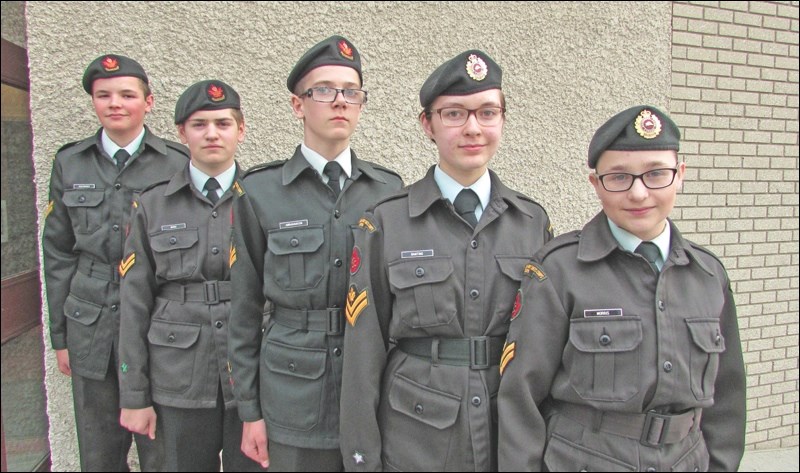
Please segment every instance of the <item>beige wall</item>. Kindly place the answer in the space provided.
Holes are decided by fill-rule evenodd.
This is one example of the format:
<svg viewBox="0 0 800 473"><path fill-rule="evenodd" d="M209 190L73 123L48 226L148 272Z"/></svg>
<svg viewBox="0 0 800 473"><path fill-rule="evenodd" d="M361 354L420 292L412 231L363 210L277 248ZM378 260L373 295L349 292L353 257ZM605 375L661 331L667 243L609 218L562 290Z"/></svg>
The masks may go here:
<svg viewBox="0 0 800 473"><path fill-rule="evenodd" d="M350 38L363 54L365 85L371 97L352 145L359 155L398 170L408 183L417 179L436 161L435 147L425 139L417 121L419 87L430 72L443 61L468 48L484 49L502 66L509 110L503 143L492 166L506 183L531 195L546 207L559 233L579 227L599 209L586 177L586 150L593 131L611 115L636 103L648 103L670 110L674 89L673 5L666 2L612 3L455 2L271 3L105 2L28 2L27 24L31 79L31 102L39 212L45 208L52 155L63 143L84 138L99 127L80 81L85 65L107 51L131 56L141 62L149 73L156 97L156 109L147 122L160 135L175 138L172 116L177 97L191 82L216 77L234 86L241 95L248 126L246 142L238 156L244 166L288 157L301 138L302 127L290 114L286 77L296 60L312 44L334 33ZM46 361L54 471L78 469L69 383L57 370L51 353ZM691 206L718 207L705 201L715 191L704 182L686 184L689 189L704 189L699 200L695 192L680 197L678 214L701 222L687 226L696 238L707 240L719 230L703 226L712 215L692 214ZM795 272L786 284L797 291L797 227L785 247ZM794 346L785 353L797 374L797 295L785 312L794 311ZM780 203L797 217L797 141L794 137L794 201ZM702 163L699 149L689 146L688 166ZM797 35L796 7L789 28ZM797 387L795 383L794 425L797 429ZM728 248L724 242L714 249L725 255ZM691 178L706 181L707 175L694 173ZM782 175L778 181L791 183L791 176ZM749 311L742 324L749 326ZM797 94L794 101L796 131Z"/></svg>

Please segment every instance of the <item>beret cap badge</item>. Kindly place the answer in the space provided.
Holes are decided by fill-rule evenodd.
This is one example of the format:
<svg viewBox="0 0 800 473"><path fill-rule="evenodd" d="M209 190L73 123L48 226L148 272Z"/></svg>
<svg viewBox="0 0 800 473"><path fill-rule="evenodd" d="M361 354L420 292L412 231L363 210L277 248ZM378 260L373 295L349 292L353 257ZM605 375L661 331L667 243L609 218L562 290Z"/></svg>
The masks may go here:
<svg viewBox="0 0 800 473"><path fill-rule="evenodd" d="M106 56L102 62L102 66L106 72L113 72L119 70L119 63L117 59L111 56Z"/></svg>
<svg viewBox="0 0 800 473"><path fill-rule="evenodd" d="M649 110L645 109L640 112L635 121L634 125L635 129L639 135L646 139L652 139L657 137L660 133L662 128L660 119Z"/></svg>
<svg viewBox="0 0 800 473"><path fill-rule="evenodd" d="M224 89L220 86L216 84L211 84L208 89L207 93L210 100L214 102L219 102L225 100L225 96Z"/></svg>
<svg viewBox="0 0 800 473"><path fill-rule="evenodd" d="M340 40L338 43L338 48L341 55L347 59L352 60L354 59L353 54L353 50L351 46L344 40Z"/></svg>
<svg viewBox="0 0 800 473"><path fill-rule="evenodd" d="M487 66L484 60L475 54L471 54L468 58L466 65L466 69L467 73L473 80L480 81L484 80L487 76L488 70Z"/></svg>

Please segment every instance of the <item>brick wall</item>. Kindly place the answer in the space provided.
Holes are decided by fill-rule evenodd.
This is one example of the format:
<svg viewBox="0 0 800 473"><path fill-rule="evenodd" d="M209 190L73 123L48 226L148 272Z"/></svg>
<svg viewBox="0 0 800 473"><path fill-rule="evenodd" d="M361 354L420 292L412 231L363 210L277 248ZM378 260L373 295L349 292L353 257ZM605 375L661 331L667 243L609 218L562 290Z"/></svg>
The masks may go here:
<svg viewBox="0 0 800 473"><path fill-rule="evenodd" d="M687 164L687 178L674 215L685 236L708 247L722 259L731 277L738 307L740 329L747 368L748 403L747 448L777 448L798 445L798 190L798 2L707 1L673 3L672 96L670 111L683 132L682 154Z"/></svg>

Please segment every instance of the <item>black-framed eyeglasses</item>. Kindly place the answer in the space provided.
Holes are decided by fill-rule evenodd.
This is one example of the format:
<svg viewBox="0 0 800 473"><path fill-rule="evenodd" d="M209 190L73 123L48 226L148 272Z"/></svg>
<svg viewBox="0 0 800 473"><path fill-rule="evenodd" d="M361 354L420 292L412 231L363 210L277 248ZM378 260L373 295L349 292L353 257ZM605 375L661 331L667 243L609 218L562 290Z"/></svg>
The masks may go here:
<svg viewBox="0 0 800 473"><path fill-rule="evenodd" d="M621 192L628 191L633 185L636 179L641 179L644 186L650 189L658 189L670 186L674 181L677 172L677 168L661 168L650 170L644 173L636 174L617 172L608 173L597 176L605 190L612 192Z"/></svg>
<svg viewBox="0 0 800 473"><path fill-rule="evenodd" d="M344 89L322 86L310 88L300 95L304 97L310 97L317 102L330 103L335 101L338 94L341 93L345 101L350 104L365 104L367 101L367 91L359 89L352 89L346 88Z"/></svg>
<svg viewBox="0 0 800 473"><path fill-rule="evenodd" d="M506 110L502 107L483 107L476 109L469 109L458 107L446 107L434 110L434 112L438 113L444 126L451 127L457 127L462 126L467 122L470 115L474 114L478 123L483 126L496 126L502 121L502 117Z"/></svg>

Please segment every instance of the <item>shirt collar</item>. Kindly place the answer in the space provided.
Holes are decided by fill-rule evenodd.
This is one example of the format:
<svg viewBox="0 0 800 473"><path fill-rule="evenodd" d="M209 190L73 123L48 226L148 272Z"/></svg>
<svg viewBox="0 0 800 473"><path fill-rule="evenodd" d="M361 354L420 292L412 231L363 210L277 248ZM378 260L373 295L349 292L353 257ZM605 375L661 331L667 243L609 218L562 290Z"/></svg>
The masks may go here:
<svg viewBox="0 0 800 473"><path fill-rule="evenodd" d="M235 177L236 167L234 162L229 168L218 175L217 176L210 176L200 170L191 162L189 164L189 173L192 184L202 193L207 180L212 177L215 177L220 185L221 194L224 194L231 186Z"/></svg>
<svg viewBox="0 0 800 473"><path fill-rule="evenodd" d="M119 149L125 149L132 158L141 145L145 135L145 129L144 126L136 138L123 148L114 142L108 135L105 129L102 130L101 135L101 143L103 150L107 153L109 157L113 158Z"/></svg>
<svg viewBox="0 0 800 473"><path fill-rule="evenodd" d="M460 191L464 189L465 187L459 183L441 169L437 163L434 170L434 179L440 190L443 197L453 202ZM474 183L466 188L470 188L476 193L480 200L481 210L486 209L491 197L491 181L488 168L481 177Z"/></svg>
<svg viewBox="0 0 800 473"><path fill-rule="evenodd" d="M615 224L611 219L607 217L609 227L612 234L622 248L633 253L643 240ZM657 237L651 240L659 249L661 257L661 262L666 261L668 253L669 255L671 230L669 224L665 222L665 228Z"/></svg>
<svg viewBox="0 0 800 473"><path fill-rule="evenodd" d="M301 146L301 151L303 155L312 167L321 176L323 175L324 167L329 161L318 153L307 146L303 143ZM352 173L351 151L349 145L334 159L342 168L346 178L350 177Z"/></svg>

